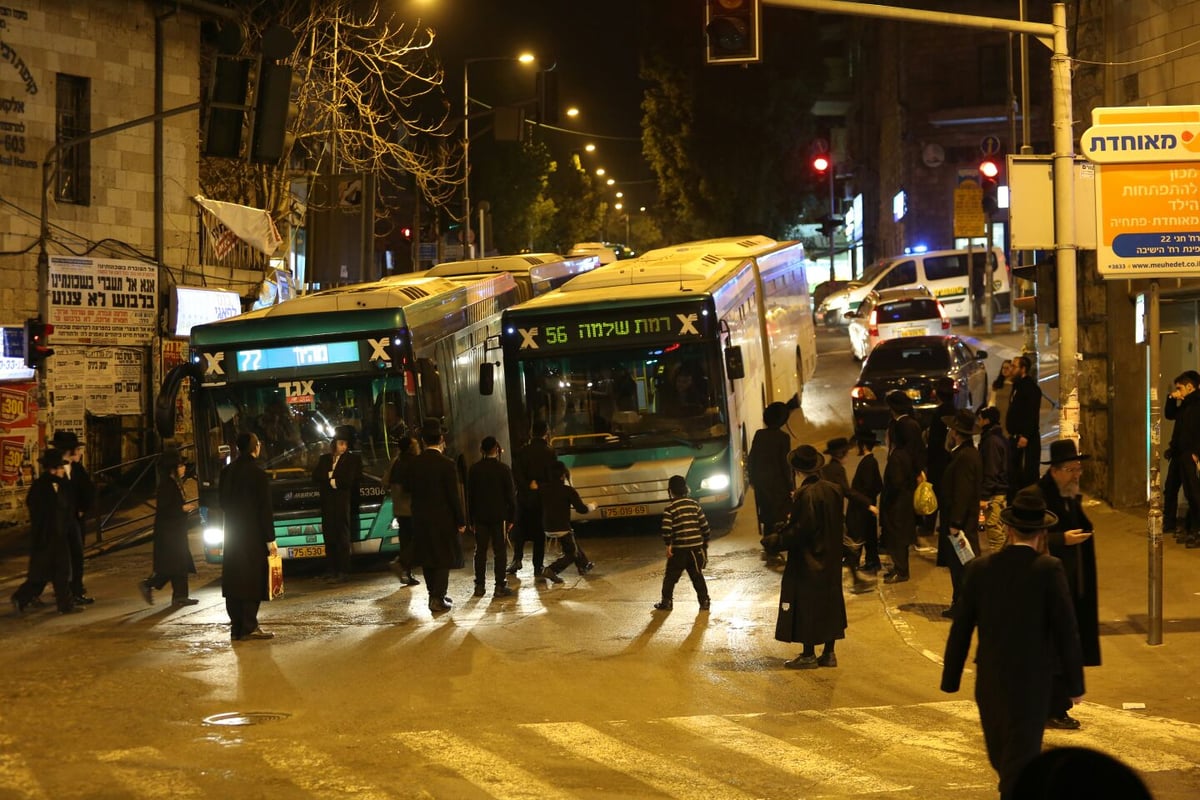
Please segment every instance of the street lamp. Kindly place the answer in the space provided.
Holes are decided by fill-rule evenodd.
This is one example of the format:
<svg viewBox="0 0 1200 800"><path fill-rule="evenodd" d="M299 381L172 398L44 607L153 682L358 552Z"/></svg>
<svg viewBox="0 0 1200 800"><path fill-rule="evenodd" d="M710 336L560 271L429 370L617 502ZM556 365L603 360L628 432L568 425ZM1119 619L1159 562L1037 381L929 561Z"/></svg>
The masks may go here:
<svg viewBox="0 0 1200 800"><path fill-rule="evenodd" d="M471 215L469 185L470 164L469 157L469 147L470 143L469 130L470 106L469 81L469 68L471 64L481 62L516 61L522 64L530 64L536 60L533 54L527 52L514 56L504 56L471 58L464 60L463 89L463 157L464 169L463 192L463 216L464 220L463 237L463 245L466 258L474 258L474 247L471 241Z"/></svg>
<svg viewBox="0 0 1200 800"><path fill-rule="evenodd" d="M587 143L584 148L585 151L589 153L595 152L597 146L593 143Z"/></svg>
<svg viewBox="0 0 1200 800"><path fill-rule="evenodd" d="M580 112L577 107L570 107L565 112L567 117L574 118L579 116Z"/></svg>

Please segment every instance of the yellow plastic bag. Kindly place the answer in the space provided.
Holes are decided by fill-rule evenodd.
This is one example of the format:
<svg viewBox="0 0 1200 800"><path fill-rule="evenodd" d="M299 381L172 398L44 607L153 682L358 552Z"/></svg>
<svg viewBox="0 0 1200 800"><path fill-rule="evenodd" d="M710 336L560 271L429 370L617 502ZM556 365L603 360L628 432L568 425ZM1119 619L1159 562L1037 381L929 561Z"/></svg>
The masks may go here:
<svg viewBox="0 0 1200 800"><path fill-rule="evenodd" d="M933 514L938 510L938 504L936 495L932 483L927 480L919 483L914 493L913 502L914 510L917 515L926 516Z"/></svg>

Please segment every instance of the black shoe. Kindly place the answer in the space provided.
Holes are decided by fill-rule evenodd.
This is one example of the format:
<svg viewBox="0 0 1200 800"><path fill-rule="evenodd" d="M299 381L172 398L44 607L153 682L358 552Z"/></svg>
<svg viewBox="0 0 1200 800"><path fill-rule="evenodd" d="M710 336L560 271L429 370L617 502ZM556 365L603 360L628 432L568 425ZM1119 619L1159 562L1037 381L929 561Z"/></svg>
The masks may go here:
<svg viewBox="0 0 1200 800"><path fill-rule="evenodd" d="M493 598L501 598L515 596L515 591L506 585L500 585L502 586L497 586L493 594Z"/></svg>
<svg viewBox="0 0 1200 800"><path fill-rule="evenodd" d="M654 609L662 611L671 611L673 608L673 601L661 601L654 604Z"/></svg>
<svg viewBox="0 0 1200 800"><path fill-rule="evenodd" d="M17 614L25 614L25 604L18 599L16 595L13 595L8 601L12 603L13 611L17 611Z"/></svg>
<svg viewBox="0 0 1200 800"><path fill-rule="evenodd" d="M953 604L942 611L941 614L942 618L953 619L956 613L955 608Z"/></svg>
<svg viewBox="0 0 1200 800"><path fill-rule="evenodd" d="M783 662L785 667L791 669L815 669L819 667L818 659L815 654L811 655L804 655L802 654L791 660Z"/></svg>
<svg viewBox="0 0 1200 800"><path fill-rule="evenodd" d="M73 601L75 605L89 605L95 602L94 598L87 596L84 592L74 596Z"/></svg>
<svg viewBox="0 0 1200 800"><path fill-rule="evenodd" d="M521 561L513 561L508 565L506 569L506 573L511 575L517 573L522 568L523 564Z"/></svg>
<svg viewBox="0 0 1200 800"><path fill-rule="evenodd" d="M822 667L837 668L837 661L836 654L832 652L829 652L821 654L817 659L818 666Z"/></svg>
<svg viewBox="0 0 1200 800"><path fill-rule="evenodd" d="M555 584L561 584L565 581L559 575L550 568L546 566L541 573L541 577Z"/></svg>
<svg viewBox="0 0 1200 800"><path fill-rule="evenodd" d="M889 575L884 577L884 584L892 584L909 581L909 575L901 575L898 573L892 573Z"/></svg>
<svg viewBox="0 0 1200 800"><path fill-rule="evenodd" d="M414 577L411 572L407 572L400 577L400 581L403 586L413 586L420 585L420 580Z"/></svg>
<svg viewBox="0 0 1200 800"><path fill-rule="evenodd" d="M147 605L153 605L153 599L152 588L147 581L144 580L138 583L138 588L140 593Z"/></svg>
<svg viewBox="0 0 1200 800"><path fill-rule="evenodd" d="M863 594L871 592L875 589L875 581L867 581L856 577L850 590L854 594Z"/></svg>
<svg viewBox="0 0 1200 800"><path fill-rule="evenodd" d="M200 601L198 599L187 597L181 598L173 598L172 603L172 607L177 607L197 605Z"/></svg>
<svg viewBox="0 0 1200 800"><path fill-rule="evenodd" d="M451 606L446 604L443 602L434 600L429 603L429 608L432 613L442 613L451 610Z"/></svg>
<svg viewBox="0 0 1200 800"><path fill-rule="evenodd" d="M473 596L477 597L481 597L485 596L486 592L486 588L485 584L481 583L477 583L475 586Z"/></svg>
<svg viewBox="0 0 1200 800"><path fill-rule="evenodd" d="M707 598L699 601L699 611L709 611L711 607L711 600Z"/></svg>
<svg viewBox="0 0 1200 800"><path fill-rule="evenodd" d="M582 576L585 575L594 569L595 566L594 563L589 561L585 565L578 567L579 574Z"/></svg>
<svg viewBox="0 0 1200 800"><path fill-rule="evenodd" d="M266 631L260 627L256 627L253 631L241 637L242 639L263 640L273 639L275 635L273 632Z"/></svg>
<svg viewBox="0 0 1200 800"><path fill-rule="evenodd" d="M1081 723L1077 720L1065 713L1059 717L1052 717L1047 719L1046 726L1048 728L1063 730L1076 730L1081 727Z"/></svg>
<svg viewBox="0 0 1200 800"><path fill-rule="evenodd" d="M878 562L870 562L859 568L859 572L865 572L871 574L877 574L883 566Z"/></svg>

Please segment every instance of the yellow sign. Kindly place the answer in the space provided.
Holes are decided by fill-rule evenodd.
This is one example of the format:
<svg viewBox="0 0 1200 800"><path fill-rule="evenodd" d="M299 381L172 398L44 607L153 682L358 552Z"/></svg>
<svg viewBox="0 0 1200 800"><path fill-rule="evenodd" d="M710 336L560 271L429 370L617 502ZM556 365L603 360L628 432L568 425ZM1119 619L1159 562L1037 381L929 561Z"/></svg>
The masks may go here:
<svg viewBox="0 0 1200 800"><path fill-rule="evenodd" d="M956 238L978 238L986 235L986 219L982 205L982 189L978 181L973 178L966 178L960 180L954 194L954 233Z"/></svg>
<svg viewBox="0 0 1200 800"><path fill-rule="evenodd" d="M1200 161L1200 106L1159 106L1155 107L1099 108L1093 110L1093 125L1083 133L1080 139L1081 149L1088 159L1098 164L1180 162Z"/></svg>

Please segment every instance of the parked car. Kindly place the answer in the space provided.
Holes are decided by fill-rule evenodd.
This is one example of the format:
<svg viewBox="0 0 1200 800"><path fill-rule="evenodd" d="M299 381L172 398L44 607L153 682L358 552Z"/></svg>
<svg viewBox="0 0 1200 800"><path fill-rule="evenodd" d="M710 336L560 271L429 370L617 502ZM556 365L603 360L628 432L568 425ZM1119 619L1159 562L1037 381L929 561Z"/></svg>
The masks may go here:
<svg viewBox="0 0 1200 800"><path fill-rule="evenodd" d="M810 296L816 323L830 326L843 324L843 319L826 319L821 310L825 299L833 293L854 285L856 282L841 280L828 280L814 286L810 292Z"/></svg>
<svg viewBox="0 0 1200 800"><path fill-rule="evenodd" d="M870 292L888 288L924 286L944 305L949 316L954 319L966 319L969 313L968 290L967 249L935 251L885 258L865 271L857 284L831 294L825 299L818 310L819 317L829 322L831 317L841 320L847 311L855 311ZM994 312L1000 312L1009 309L1011 297L1009 268L1001 248L992 248L993 290ZM984 269L984 250L973 251L972 262L978 269Z"/></svg>
<svg viewBox="0 0 1200 800"><path fill-rule="evenodd" d="M886 395L893 390L902 390L914 401L914 415L926 426L939 402L936 389L946 387L954 391L954 407L975 409L987 403L989 386L985 360L988 352L974 349L955 335L910 337L887 340L876 346L865 360L858 381L851 390L852 414L855 426L879 431L887 428L891 415L885 401Z"/></svg>
<svg viewBox="0 0 1200 800"><path fill-rule="evenodd" d="M903 337L947 334L951 328L950 319L941 303L923 286L913 288L888 289L870 293L856 312L846 312L847 328L853 359L863 360L880 341Z"/></svg>

